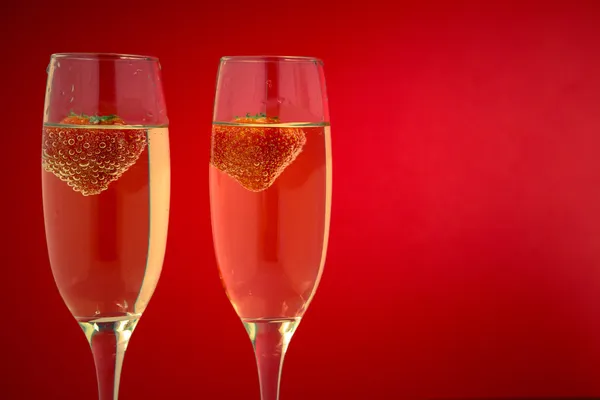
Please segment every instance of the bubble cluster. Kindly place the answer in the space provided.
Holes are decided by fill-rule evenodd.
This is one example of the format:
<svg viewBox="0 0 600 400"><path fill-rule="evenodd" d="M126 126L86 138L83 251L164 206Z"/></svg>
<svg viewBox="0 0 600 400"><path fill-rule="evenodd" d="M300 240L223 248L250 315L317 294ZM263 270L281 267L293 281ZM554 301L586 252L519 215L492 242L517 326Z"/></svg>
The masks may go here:
<svg viewBox="0 0 600 400"><path fill-rule="evenodd" d="M65 182L75 191L87 196L98 194L107 189L110 183L120 178L138 159L146 145L146 130L123 130L81 127L44 127L42 150L42 165L45 170L52 173Z"/></svg>
<svg viewBox="0 0 600 400"><path fill-rule="evenodd" d="M247 125L213 125L212 134L212 145L211 164L233 178L249 191L258 192L265 190L271 186L279 176L296 158L301 153L306 140L306 135L302 129L291 127L274 127L255 126Z"/></svg>

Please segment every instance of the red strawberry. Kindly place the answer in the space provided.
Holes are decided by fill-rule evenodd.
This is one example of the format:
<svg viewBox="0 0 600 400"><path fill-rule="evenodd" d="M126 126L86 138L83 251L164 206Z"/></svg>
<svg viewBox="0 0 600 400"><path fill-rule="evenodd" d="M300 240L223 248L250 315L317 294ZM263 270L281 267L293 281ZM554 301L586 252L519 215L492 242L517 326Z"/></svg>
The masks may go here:
<svg viewBox="0 0 600 400"><path fill-rule="evenodd" d="M135 163L146 146L146 129L120 129L110 128L106 126L125 125L124 121L115 115L105 116L95 116L77 115L72 113L61 121L59 126L45 126L43 130L42 163L45 170L52 173L65 182L76 191L86 196L98 194L107 189L110 183L115 181Z"/></svg>
<svg viewBox="0 0 600 400"><path fill-rule="evenodd" d="M248 115L244 118L236 118L233 123L239 125L213 125L212 134L212 145L211 164L237 181L245 188L254 192L260 192L270 187L278 177L296 158L301 152L306 140L306 136L303 130L293 127L276 127L255 126L251 124L276 124L280 123L278 119L261 114L254 116Z"/></svg>

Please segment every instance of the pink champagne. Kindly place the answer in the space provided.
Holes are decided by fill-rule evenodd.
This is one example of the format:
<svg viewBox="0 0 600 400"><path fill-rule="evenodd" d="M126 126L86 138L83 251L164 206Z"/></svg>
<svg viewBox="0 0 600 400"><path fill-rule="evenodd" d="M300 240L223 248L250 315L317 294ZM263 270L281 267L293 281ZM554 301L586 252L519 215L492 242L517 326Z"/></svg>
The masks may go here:
<svg viewBox="0 0 600 400"><path fill-rule="evenodd" d="M285 320L301 318L312 299L323 271L328 239L331 197L331 162L330 129L328 124L267 124L213 123L212 148L210 171L210 189L213 236L217 261L222 282L229 298L239 316L244 320Z"/></svg>
<svg viewBox="0 0 600 400"><path fill-rule="evenodd" d="M165 251L168 220L170 187L170 172L168 128L113 126L51 125L44 125L43 140L42 173L43 203L48 251L53 274L61 295L72 314L81 322L103 319L108 320L139 317L146 307L159 279Z"/></svg>

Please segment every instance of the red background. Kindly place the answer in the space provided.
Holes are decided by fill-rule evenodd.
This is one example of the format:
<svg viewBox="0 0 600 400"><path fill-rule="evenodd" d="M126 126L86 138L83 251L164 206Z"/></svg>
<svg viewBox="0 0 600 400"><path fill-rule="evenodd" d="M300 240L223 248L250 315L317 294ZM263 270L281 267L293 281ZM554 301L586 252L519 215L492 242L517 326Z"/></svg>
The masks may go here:
<svg viewBox="0 0 600 400"><path fill-rule="evenodd" d="M220 285L212 247L208 199L209 133L218 60L221 55L260 54L309 55L324 59L331 111L334 163L334 192L330 247L324 276L315 299L291 344L283 372L282 399L402 399L541 396L600 396L600 9L592 2L501 3L492 6L377 0L347 3L307 0L303 2L135 2L4 2L0 5L2 105L2 259L0 301L2 305L0 399L72 399L94 396L96 382L91 354L83 335L64 305L53 282L45 247L40 184L40 140L47 62L53 52L91 51L148 54L160 57L171 127L172 165L172 207L169 242L162 278L127 352L121 383L121 399L259 399L258 382L250 343Z"/></svg>

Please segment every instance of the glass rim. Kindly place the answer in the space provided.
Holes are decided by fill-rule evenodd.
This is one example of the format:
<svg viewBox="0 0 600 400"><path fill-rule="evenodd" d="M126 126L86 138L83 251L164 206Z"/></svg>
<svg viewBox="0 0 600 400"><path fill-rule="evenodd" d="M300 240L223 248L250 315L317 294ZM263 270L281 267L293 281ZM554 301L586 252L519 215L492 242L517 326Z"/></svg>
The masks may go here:
<svg viewBox="0 0 600 400"><path fill-rule="evenodd" d="M153 61L157 62L158 58L153 56L132 54L114 53L88 52L64 52L62 53L53 53L51 56L52 59L63 59L86 60L118 60L141 61Z"/></svg>
<svg viewBox="0 0 600 400"><path fill-rule="evenodd" d="M301 56L294 56L272 55L239 55L237 56L222 56L220 60L222 62L267 62L271 61L286 62L296 63L303 62L317 63L323 66L323 61L320 59L315 57Z"/></svg>

